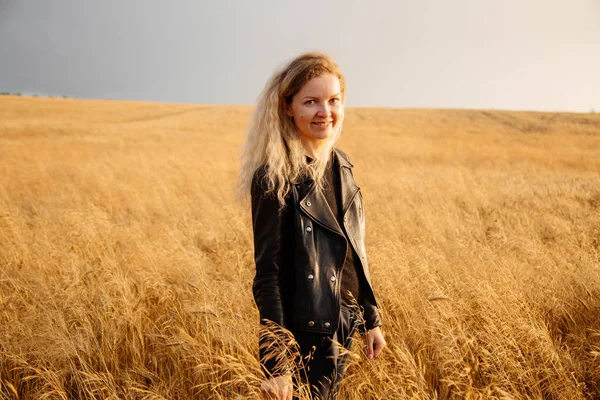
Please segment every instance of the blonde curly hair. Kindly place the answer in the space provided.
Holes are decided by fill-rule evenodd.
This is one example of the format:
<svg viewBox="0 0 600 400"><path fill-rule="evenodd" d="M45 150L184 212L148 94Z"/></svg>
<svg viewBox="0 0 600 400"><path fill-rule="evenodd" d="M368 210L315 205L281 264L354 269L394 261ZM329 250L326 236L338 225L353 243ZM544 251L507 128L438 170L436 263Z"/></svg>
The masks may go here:
<svg viewBox="0 0 600 400"><path fill-rule="evenodd" d="M340 85L342 107L345 102L345 79L338 65L330 56L317 52L309 52L298 56L272 75L259 97L252 117L247 129L247 136L241 160L242 164L238 185L240 198L245 198L249 195L253 177L258 168L265 166L267 193L274 193L282 207L291 185L302 177L312 179L318 187L322 187L322 178L331 152L341 133L342 121L334 128L333 134L325 145L320 147L318 156L313 162L308 163L293 120L286 115L286 107L290 105L293 98L309 80L325 74L333 74L339 79Z"/></svg>

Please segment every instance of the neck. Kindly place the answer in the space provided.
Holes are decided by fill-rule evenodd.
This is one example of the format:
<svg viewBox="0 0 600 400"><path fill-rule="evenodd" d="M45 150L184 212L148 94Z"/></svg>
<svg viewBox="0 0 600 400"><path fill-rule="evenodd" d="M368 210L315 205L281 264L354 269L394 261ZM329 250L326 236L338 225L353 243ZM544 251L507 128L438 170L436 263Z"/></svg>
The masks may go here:
<svg viewBox="0 0 600 400"><path fill-rule="evenodd" d="M301 143L304 149L305 155L313 159L318 159L322 149L326 146L328 140L308 140L304 138L301 138Z"/></svg>

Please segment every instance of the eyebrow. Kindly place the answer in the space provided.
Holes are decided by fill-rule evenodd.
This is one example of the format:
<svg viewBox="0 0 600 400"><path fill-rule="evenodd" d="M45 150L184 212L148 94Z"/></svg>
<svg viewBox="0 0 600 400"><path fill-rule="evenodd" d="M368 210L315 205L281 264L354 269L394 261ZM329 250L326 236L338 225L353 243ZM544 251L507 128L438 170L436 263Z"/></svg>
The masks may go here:
<svg viewBox="0 0 600 400"><path fill-rule="evenodd" d="M305 96L301 99L303 100L310 99L318 99L318 97L316 96ZM330 96L329 97L329 98L338 97L342 96L341 95L341 92Z"/></svg>

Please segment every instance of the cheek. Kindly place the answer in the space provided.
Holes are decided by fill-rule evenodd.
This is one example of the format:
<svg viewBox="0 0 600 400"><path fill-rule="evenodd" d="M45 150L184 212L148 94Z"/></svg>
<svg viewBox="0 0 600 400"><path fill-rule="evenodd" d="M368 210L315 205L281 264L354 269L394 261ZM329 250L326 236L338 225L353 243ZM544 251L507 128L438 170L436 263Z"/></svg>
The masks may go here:
<svg viewBox="0 0 600 400"><path fill-rule="evenodd" d="M296 128L300 130L301 131L305 131L310 122L306 115L302 114L298 114L300 115L296 115L294 119Z"/></svg>
<svg viewBox="0 0 600 400"><path fill-rule="evenodd" d="M298 117L298 121L303 123L311 119L310 118L307 114L300 114Z"/></svg>

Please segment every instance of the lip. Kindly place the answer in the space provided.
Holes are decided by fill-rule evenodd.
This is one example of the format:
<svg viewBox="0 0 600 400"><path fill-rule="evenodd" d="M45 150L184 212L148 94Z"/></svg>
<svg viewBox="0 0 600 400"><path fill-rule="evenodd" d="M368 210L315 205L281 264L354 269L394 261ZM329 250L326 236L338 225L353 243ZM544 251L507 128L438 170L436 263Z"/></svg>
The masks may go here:
<svg viewBox="0 0 600 400"><path fill-rule="evenodd" d="M323 128L327 127L331 125L332 125L333 121L320 121L316 122L312 122L311 124L317 126L315 127Z"/></svg>

